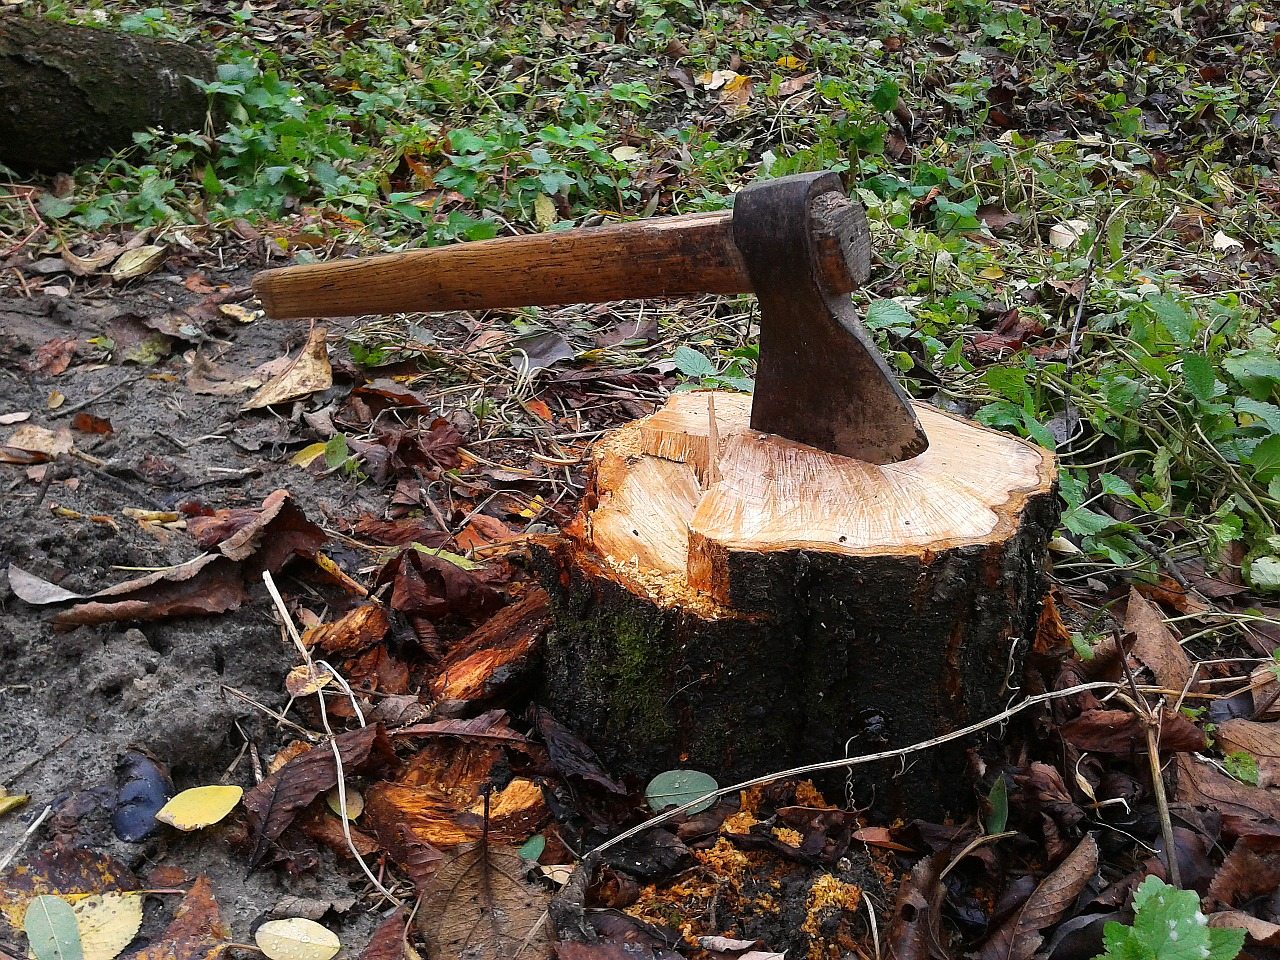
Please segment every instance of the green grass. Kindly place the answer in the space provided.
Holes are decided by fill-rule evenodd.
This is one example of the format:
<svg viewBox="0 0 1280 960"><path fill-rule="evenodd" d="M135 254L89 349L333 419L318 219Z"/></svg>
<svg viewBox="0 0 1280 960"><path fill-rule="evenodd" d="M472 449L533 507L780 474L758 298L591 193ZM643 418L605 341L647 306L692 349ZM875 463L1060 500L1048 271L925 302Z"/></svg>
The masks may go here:
<svg viewBox="0 0 1280 960"><path fill-rule="evenodd" d="M135 150L77 171L70 196L41 198L51 244L122 225L265 223L283 246L336 237L375 250L719 207L750 179L823 168L842 170L870 211L879 263L872 286L856 298L909 389L1059 451L1066 532L1083 553L1059 565L1059 575L1155 577L1179 558L1203 553L1213 563L1232 542L1244 546L1244 573L1259 591L1280 591L1280 355L1275 266L1280 254L1280 119L1274 14L1266 3L1046 3L1034 13L993 0L887 0L863 5L600 0L372 4L302 0L258 18L248 7L138 9L123 3L30 3L32 11L213 44L221 65L208 94L227 124L219 133L140 134ZM694 381L749 386L752 347L696 315L663 319L689 345L675 359ZM1050 233L1072 220L1077 240L1055 248ZM1 226L20 237L22 209L11 205ZM1003 320L1009 349L989 336Z"/></svg>

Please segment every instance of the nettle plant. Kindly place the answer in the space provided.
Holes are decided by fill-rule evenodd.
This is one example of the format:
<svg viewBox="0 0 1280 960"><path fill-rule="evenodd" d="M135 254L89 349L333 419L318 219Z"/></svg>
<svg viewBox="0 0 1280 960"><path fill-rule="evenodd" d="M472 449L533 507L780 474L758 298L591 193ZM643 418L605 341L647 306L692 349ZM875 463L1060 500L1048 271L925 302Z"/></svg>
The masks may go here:
<svg viewBox="0 0 1280 960"><path fill-rule="evenodd" d="M1134 923L1130 926L1108 921L1104 929L1105 952L1094 960L1234 960L1244 946L1245 930L1210 927L1206 916L1201 912L1199 898L1193 891L1185 891L1169 885L1154 876L1148 876L1134 894Z"/></svg>

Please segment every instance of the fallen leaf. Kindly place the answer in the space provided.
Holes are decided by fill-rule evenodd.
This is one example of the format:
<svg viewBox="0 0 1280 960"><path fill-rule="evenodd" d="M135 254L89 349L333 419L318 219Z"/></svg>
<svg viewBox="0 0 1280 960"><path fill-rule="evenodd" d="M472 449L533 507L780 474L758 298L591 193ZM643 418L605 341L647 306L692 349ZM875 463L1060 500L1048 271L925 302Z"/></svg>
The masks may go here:
<svg viewBox="0 0 1280 960"><path fill-rule="evenodd" d="M85 595L68 590L32 574L11 563L8 569L9 585L15 595L25 602L34 605L44 605L63 602L70 600L83 599Z"/></svg>
<svg viewBox="0 0 1280 960"><path fill-rule="evenodd" d="M61 427L56 431L31 424L26 424L16 429L4 443L7 447L32 453L43 455L49 459L68 453L73 449L74 444L69 427Z"/></svg>
<svg viewBox="0 0 1280 960"><path fill-rule="evenodd" d="M552 763L563 777L574 777L603 788L610 793L624 795L628 792L622 784L607 775L594 751L552 716L548 710L535 705L532 709L532 718L546 746Z"/></svg>
<svg viewBox="0 0 1280 960"><path fill-rule="evenodd" d="M118 243L108 242L95 252L83 257L73 254L64 247L60 252L63 259L73 274L77 276L89 276L109 264L119 256L123 248Z"/></svg>
<svg viewBox="0 0 1280 960"><path fill-rule="evenodd" d="M113 830L120 839L133 843L140 842L155 832L157 824L156 815L174 795L173 785L167 768L149 753L139 748L132 748L127 751L117 767L118 786L111 818Z"/></svg>
<svg viewBox="0 0 1280 960"><path fill-rule="evenodd" d="M1280 791L1261 788L1240 782L1219 772L1207 764L1197 761L1187 754L1179 754L1177 758L1178 770L1177 793L1178 798L1199 808L1214 811L1222 816L1224 829L1236 835L1248 835L1257 825L1280 820Z"/></svg>
<svg viewBox="0 0 1280 960"><path fill-rule="evenodd" d="M1136 639L1131 649L1132 654L1148 667L1160 685L1180 693L1191 679L1191 665L1187 654L1166 624L1160 612L1135 589L1131 589L1125 617L1124 632L1134 634Z"/></svg>
<svg viewBox="0 0 1280 960"><path fill-rule="evenodd" d="M317 326L312 330L307 342L299 354L284 371L263 385L243 406L243 410L257 409L307 396L330 388L333 383L332 369L329 361L325 327Z"/></svg>
<svg viewBox="0 0 1280 960"><path fill-rule="evenodd" d="M1099 864L1099 851L1096 841L1087 833L1070 855L1039 884L1023 906L990 937L978 953L979 960L1030 960L1043 942L1042 931L1061 919L1087 884L1093 879Z"/></svg>
<svg viewBox="0 0 1280 960"><path fill-rule="evenodd" d="M290 696L295 699L309 696L316 693L334 680L333 672L323 666L308 663L299 665L290 670L285 680L285 687Z"/></svg>
<svg viewBox="0 0 1280 960"><path fill-rule="evenodd" d="M48 895L41 895L30 901L25 912L22 927L28 938L28 947L36 960L85 960L75 913L67 902L59 897Z"/></svg>
<svg viewBox="0 0 1280 960"><path fill-rule="evenodd" d="M887 936L888 955L896 960L930 960L934 955L933 945L943 942L940 927L940 911L932 905L941 901L939 875L948 862L947 853L938 852L920 859L899 885L898 891Z"/></svg>
<svg viewBox="0 0 1280 960"><path fill-rule="evenodd" d="M1240 241L1220 230L1214 233L1212 241L1212 246L1214 250L1222 252L1244 248L1244 244Z"/></svg>
<svg viewBox="0 0 1280 960"><path fill-rule="evenodd" d="M254 934L255 942L268 960L331 960L341 949L342 945L337 935L315 921L304 918L296 917L269 921L258 927Z"/></svg>
<svg viewBox="0 0 1280 960"><path fill-rule="evenodd" d="M36 897L43 895L66 896L80 894L135 890L137 882L127 867L108 855L82 847L68 847L54 843L43 848L28 858L27 862L13 867L0 876L0 912L11 927L20 927L27 905Z"/></svg>
<svg viewBox="0 0 1280 960"><path fill-rule="evenodd" d="M31 371L53 376L63 373L68 367L74 355L78 340L74 337L65 337L50 340L44 343L37 349L29 367Z"/></svg>
<svg viewBox="0 0 1280 960"><path fill-rule="evenodd" d="M1133 712L1121 709L1084 710L1079 716L1060 724L1061 737L1080 750L1104 753L1121 753L1146 752L1147 743L1144 720ZM1164 752L1193 752L1206 749L1205 734L1183 714L1165 710L1162 716L1159 731L1159 749Z"/></svg>
<svg viewBox="0 0 1280 960"><path fill-rule="evenodd" d="M78 432L96 435L105 435L113 433L113 427L110 419L98 417L85 411L81 411L73 416L70 425L72 429Z"/></svg>
<svg viewBox="0 0 1280 960"><path fill-rule="evenodd" d="M0 415L0 426L5 426L23 422L29 419L31 415L30 411L18 411Z"/></svg>
<svg viewBox="0 0 1280 960"><path fill-rule="evenodd" d="M1260 945L1275 947L1280 947L1280 925L1239 911L1228 911L1211 914L1207 919L1208 926L1212 928L1227 929L1243 929L1249 940Z"/></svg>
<svg viewBox="0 0 1280 960"><path fill-rule="evenodd" d="M454 736L459 738L519 745L527 744L526 738L509 726L509 717L504 709L494 709L469 719L448 719L411 725L394 731L394 736Z"/></svg>
<svg viewBox="0 0 1280 960"><path fill-rule="evenodd" d="M1213 877L1206 895L1206 904L1229 909L1247 906L1261 896L1268 896L1280 888L1280 838L1270 836L1246 837L1238 839Z"/></svg>
<svg viewBox="0 0 1280 960"><path fill-rule="evenodd" d="M164 933L150 945L132 956L131 960L214 960L224 952L231 940L231 931L223 922L208 879L201 874L186 893Z"/></svg>
<svg viewBox="0 0 1280 960"><path fill-rule="evenodd" d="M614 148L610 151L612 157L619 162L627 162L636 159L641 153L640 149L634 146L628 145L621 145Z"/></svg>
<svg viewBox="0 0 1280 960"><path fill-rule="evenodd" d="M406 937L409 920L409 909L403 906L398 908L378 925L358 960L407 960L405 949L407 941Z"/></svg>
<svg viewBox="0 0 1280 960"><path fill-rule="evenodd" d="M90 896L77 901L73 906L80 937L84 960L113 960L133 941L141 927L143 916L143 898L141 894L112 892Z"/></svg>
<svg viewBox="0 0 1280 960"><path fill-rule="evenodd" d="M1088 221L1080 219L1069 219L1051 227L1049 231L1049 241L1054 248L1065 250L1075 246L1090 227Z"/></svg>
<svg viewBox="0 0 1280 960"><path fill-rule="evenodd" d="M291 457L289 462L293 465L305 468L318 459L324 456L328 447L327 442L317 442L307 446Z"/></svg>
<svg viewBox="0 0 1280 960"><path fill-rule="evenodd" d="M1259 779L1258 786L1263 788L1280 786L1280 724L1258 722L1235 717L1218 726L1215 732L1215 739L1224 751L1245 751L1257 761Z"/></svg>
<svg viewBox="0 0 1280 960"><path fill-rule="evenodd" d="M480 842L442 863L426 889L418 919L419 928L427 942L432 960L535 960L552 956L547 911L551 899L544 890L524 881L522 860L514 849Z"/></svg>
<svg viewBox="0 0 1280 960"><path fill-rule="evenodd" d="M265 854L267 846L280 837L302 808L337 785L337 771L332 748L327 745L306 751L269 776L247 793L243 799L256 845L249 862L255 867ZM393 748L382 725L376 724L338 735L333 741L342 759L344 774L351 775L394 766L398 763Z"/></svg>
<svg viewBox="0 0 1280 960"><path fill-rule="evenodd" d="M549 229L558 219L558 214L554 202L545 194L539 194L534 201L534 219L538 226L544 231Z"/></svg>
<svg viewBox="0 0 1280 960"><path fill-rule="evenodd" d="M363 825L374 832L385 845L392 846L386 839L402 829L415 841L433 848L447 849L480 839L484 833L484 802L479 795L480 784L472 782L452 783L435 778L414 783L412 764L401 783L384 782L375 784L366 791L366 817ZM522 840L541 827L549 815L542 789L533 781L518 777L490 796L488 833L491 838L511 842ZM487 751L478 756L489 757Z"/></svg>
<svg viewBox="0 0 1280 960"><path fill-rule="evenodd" d="M779 83L778 92L779 96L788 97L797 93L811 85L818 75L815 71L794 77L785 79Z"/></svg>
<svg viewBox="0 0 1280 960"><path fill-rule="evenodd" d="M261 311L255 311L235 303L222 303L218 308L220 313L243 324L253 323L261 314Z"/></svg>
<svg viewBox="0 0 1280 960"><path fill-rule="evenodd" d="M364 808L364 802L362 794L349 784L345 786L346 820L355 820L359 818ZM342 804L343 798L336 787L326 795L326 804L333 813L340 818L342 817Z"/></svg>
<svg viewBox="0 0 1280 960"><path fill-rule="evenodd" d="M167 252L167 247L156 245L144 245L131 250L127 250L117 259L110 272L112 279L117 282L122 282L151 273L164 262Z"/></svg>
<svg viewBox="0 0 1280 960"><path fill-rule="evenodd" d="M241 787L233 785L210 785L184 790L177 794L156 813L156 819L181 831L191 831L205 828L221 821L231 812L240 801L244 792Z"/></svg>

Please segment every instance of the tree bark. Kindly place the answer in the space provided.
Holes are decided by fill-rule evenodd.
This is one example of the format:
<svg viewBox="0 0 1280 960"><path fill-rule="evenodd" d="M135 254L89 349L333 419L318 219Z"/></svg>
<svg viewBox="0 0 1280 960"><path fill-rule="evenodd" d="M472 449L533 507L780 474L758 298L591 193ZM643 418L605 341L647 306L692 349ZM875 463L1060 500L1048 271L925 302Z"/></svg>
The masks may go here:
<svg viewBox="0 0 1280 960"><path fill-rule="evenodd" d="M553 599L554 629L548 638L544 698L555 714L585 737L615 770L644 777L677 765L706 770L724 783L808 763L902 747L947 733L1002 710L1019 686L1022 658L1034 633L1045 589L1045 546L1057 517L1053 456L1031 444L916 404L931 447L919 457L882 467L861 463L748 429L749 399L726 393L678 393L662 411L602 439L593 452L591 489L566 537L546 549L540 561ZM852 801L891 815L933 817L973 809L972 749L989 747L1003 732L996 727L983 737L914 754L905 761L854 769ZM844 774L826 779L825 787L844 788Z"/></svg>
<svg viewBox="0 0 1280 960"><path fill-rule="evenodd" d="M0 18L0 162L19 171L67 172L80 162L91 161L131 145L133 133L156 126L176 133L203 129L208 111L207 97L188 78L213 79L215 66L205 53L182 43L152 39L10 14Z"/></svg>

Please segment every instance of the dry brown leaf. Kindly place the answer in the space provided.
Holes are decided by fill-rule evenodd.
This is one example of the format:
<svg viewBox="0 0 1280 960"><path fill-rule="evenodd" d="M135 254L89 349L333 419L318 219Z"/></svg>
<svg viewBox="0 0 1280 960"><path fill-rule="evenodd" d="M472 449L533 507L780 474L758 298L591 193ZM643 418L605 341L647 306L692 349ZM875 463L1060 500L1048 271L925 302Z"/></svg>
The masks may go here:
<svg viewBox="0 0 1280 960"><path fill-rule="evenodd" d="M517 850L480 842L441 864L425 891L418 922L434 960L535 960L552 956L547 909L551 900L547 892L523 880L523 864Z"/></svg>
<svg viewBox="0 0 1280 960"><path fill-rule="evenodd" d="M407 960L405 951L407 930L409 922L409 912L407 907L402 906L380 923L373 933L367 945L360 955L359 960Z"/></svg>
<svg viewBox="0 0 1280 960"><path fill-rule="evenodd" d="M1190 680L1192 669L1187 654L1166 624L1158 609L1148 601L1135 589L1130 590L1124 630L1136 636L1131 652L1149 668L1158 682L1168 689L1182 691Z"/></svg>
<svg viewBox="0 0 1280 960"><path fill-rule="evenodd" d="M1208 917L1208 926L1216 928L1229 928L1244 929L1249 940L1260 945L1280 947L1280 924L1273 923L1239 911L1228 911L1213 914Z"/></svg>
<svg viewBox="0 0 1280 960"><path fill-rule="evenodd" d="M64 247L61 252L61 256L75 276L86 276L96 272L110 263L118 257L122 251L122 246L113 242L108 242L92 254L82 257L73 254Z"/></svg>
<svg viewBox="0 0 1280 960"><path fill-rule="evenodd" d="M45 605L84 598L83 594L75 593L34 575L10 563L8 570L9 585L15 595L25 602L34 605Z"/></svg>
<svg viewBox="0 0 1280 960"><path fill-rule="evenodd" d="M122 282L151 273L163 263L167 255L167 248L159 245L147 245L126 250L116 261L110 272L112 279L117 282Z"/></svg>
<svg viewBox="0 0 1280 960"><path fill-rule="evenodd" d="M1262 895L1268 895L1280 888L1280 837L1241 837L1236 842L1211 881L1206 896L1206 905L1228 909L1244 906Z"/></svg>
<svg viewBox="0 0 1280 960"><path fill-rule="evenodd" d="M1251 672L1250 682L1256 715L1267 720L1280 719L1280 683L1277 679L1276 665L1273 660L1259 665Z"/></svg>
<svg viewBox="0 0 1280 960"><path fill-rule="evenodd" d="M69 426L63 426L55 431L32 424L25 424L16 430L4 441L4 445L14 449L43 455L50 459L69 452L73 449L74 443Z"/></svg>
<svg viewBox="0 0 1280 960"><path fill-rule="evenodd" d="M887 938L890 956L896 960L929 960L937 953L946 957L940 927L940 916L932 906L940 884L939 876L948 859L946 853L936 853L919 860L899 887Z"/></svg>
<svg viewBox="0 0 1280 960"><path fill-rule="evenodd" d="M472 793L470 797L459 797L460 791L442 788L437 785L409 785L385 782L372 785L366 793L366 811L364 820L381 839L400 829L406 830L412 839L435 848L448 849L479 839L484 832L483 800ZM538 830L550 815L540 786L529 779L515 778L503 789L492 794L490 800L489 835L496 840L516 842L525 839Z"/></svg>
<svg viewBox="0 0 1280 960"><path fill-rule="evenodd" d="M1234 834L1249 833L1251 824L1269 821L1280 821L1280 790L1265 789L1237 781L1186 754L1179 754L1177 758L1178 766L1178 798L1197 807L1216 811L1222 815L1226 831Z"/></svg>
<svg viewBox="0 0 1280 960"><path fill-rule="evenodd" d="M1059 921L1098 869L1099 849L1091 835L1086 835L1061 864L1040 883L1020 910L1006 921L985 943L978 954L980 960L1030 960L1043 942L1042 930Z"/></svg>
<svg viewBox="0 0 1280 960"><path fill-rule="evenodd" d="M333 383L332 369L329 361L326 338L328 329L318 325L312 330L307 342L298 356L283 372L269 381L244 404L243 410L257 409L307 396L330 388Z"/></svg>
<svg viewBox="0 0 1280 960"><path fill-rule="evenodd" d="M1214 736L1224 751L1245 751L1257 761L1259 778L1258 787L1280 786L1280 723L1261 723L1236 717L1220 725Z"/></svg>
<svg viewBox="0 0 1280 960"><path fill-rule="evenodd" d="M208 879L201 874L187 892L177 909L175 916L160 938L133 956L133 960L213 960L224 952L231 942L231 931L223 922Z"/></svg>
<svg viewBox="0 0 1280 960"><path fill-rule="evenodd" d="M269 776L247 793L243 801L255 841L255 848L250 859L251 865L259 864L270 843L278 839L303 808L336 785L338 780L334 755L331 746L325 745L303 753ZM333 741L342 759L344 775L351 775L394 766L398 761L382 726L377 724L339 735Z"/></svg>

